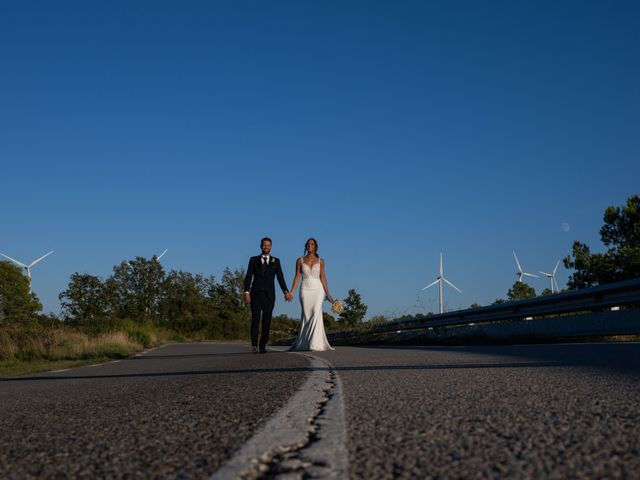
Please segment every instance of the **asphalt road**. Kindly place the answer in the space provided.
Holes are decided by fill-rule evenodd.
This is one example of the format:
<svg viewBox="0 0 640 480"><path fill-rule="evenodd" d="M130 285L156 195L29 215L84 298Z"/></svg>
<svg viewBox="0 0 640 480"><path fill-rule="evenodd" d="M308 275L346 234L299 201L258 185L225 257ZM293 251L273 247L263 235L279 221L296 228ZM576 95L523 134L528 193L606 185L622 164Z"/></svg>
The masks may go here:
<svg viewBox="0 0 640 480"><path fill-rule="evenodd" d="M333 363L343 383L351 478L640 478L640 344L570 344L551 345L486 347L343 348L320 355Z"/></svg>
<svg viewBox="0 0 640 480"><path fill-rule="evenodd" d="M640 478L640 344L572 344L562 345L483 347L340 347L333 352L315 353L330 362L340 378L345 409L350 477L355 479L384 478ZM242 445L300 388L310 371L307 358L291 353L250 354L246 345L194 344L168 346L121 362L17 379L0 379L0 478L207 478Z"/></svg>
<svg viewBox="0 0 640 480"><path fill-rule="evenodd" d="M192 344L188 345L169 345L123 361L94 367L83 367L60 373L41 374L17 379L0 378L0 478L205 478L214 472L297 390L308 374L308 360L302 356L281 353L251 354L247 345Z"/></svg>

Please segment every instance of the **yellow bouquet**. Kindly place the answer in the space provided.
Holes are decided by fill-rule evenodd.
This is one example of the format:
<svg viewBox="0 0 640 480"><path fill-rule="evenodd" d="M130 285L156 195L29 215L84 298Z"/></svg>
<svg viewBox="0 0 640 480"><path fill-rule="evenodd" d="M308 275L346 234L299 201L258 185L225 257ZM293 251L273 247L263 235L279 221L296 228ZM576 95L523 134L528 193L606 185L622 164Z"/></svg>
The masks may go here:
<svg viewBox="0 0 640 480"><path fill-rule="evenodd" d="M332 312L338 315L342 314L344 311L344 306L343 302L339 300L335 300L333 303L331 308Z"/></svg>

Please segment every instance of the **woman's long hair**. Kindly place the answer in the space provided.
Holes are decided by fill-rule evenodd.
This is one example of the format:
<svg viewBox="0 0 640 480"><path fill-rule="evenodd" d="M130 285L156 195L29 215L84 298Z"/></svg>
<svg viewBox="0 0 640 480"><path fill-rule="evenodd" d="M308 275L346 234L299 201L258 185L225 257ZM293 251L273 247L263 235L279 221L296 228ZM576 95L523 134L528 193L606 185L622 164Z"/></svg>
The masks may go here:
<svg viewBox="0 0 640 480"><path fill-rule="evenodd" d="M315 250L314 255L315 253L316 258L319 258L318 251L318 243L316 239L314 238L309 238L305 244L304 253L305 257L309 252L308 248L309 242L313 241L315 244Z"/></svg>

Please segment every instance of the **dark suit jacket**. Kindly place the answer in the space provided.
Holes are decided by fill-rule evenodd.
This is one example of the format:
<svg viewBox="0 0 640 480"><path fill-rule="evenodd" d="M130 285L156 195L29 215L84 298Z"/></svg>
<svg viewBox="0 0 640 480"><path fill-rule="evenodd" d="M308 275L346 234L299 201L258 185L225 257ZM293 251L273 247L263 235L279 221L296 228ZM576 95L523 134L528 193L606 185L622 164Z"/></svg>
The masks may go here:
<svg viewBox="0 0 640 480"><path fill-rule="evenodd" d="M268 267L263 267L261 255L251 257L248 266L244 284L244 290L249 291L252 296L258 292L264 291L270 299L275 300L275 293L274 280L276 276L283 293L287 293L288 291L279 259L271 255Z"/></svg>

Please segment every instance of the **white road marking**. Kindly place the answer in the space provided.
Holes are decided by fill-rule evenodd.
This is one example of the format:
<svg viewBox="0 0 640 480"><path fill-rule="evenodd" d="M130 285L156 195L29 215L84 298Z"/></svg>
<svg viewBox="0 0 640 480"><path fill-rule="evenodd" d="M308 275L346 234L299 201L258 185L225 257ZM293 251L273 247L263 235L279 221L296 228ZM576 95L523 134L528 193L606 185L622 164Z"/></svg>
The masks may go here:
<svg viewBox="0 0 640 480"><path fill-rule="evenodd" d="M63 369L51 371L50 373L58 373L68 371L71 369L69 368L65 369Z"/></svg>
<svg viewBox="0 0 640 480"><path fill-rule="evenodd" d="M346 426L341 382L336 372L327 360L308 354L304 354L310 361L312 370L300 390L251 438L243 446L210 480L222 480L242 478L251 478L262 462L263 466L276 456L285 452L296 452L302 461L311 464L322 465L327 478L348 478L348 462L346 444ZM309 435L314 429L317 437L309 444Z"/></svg>

